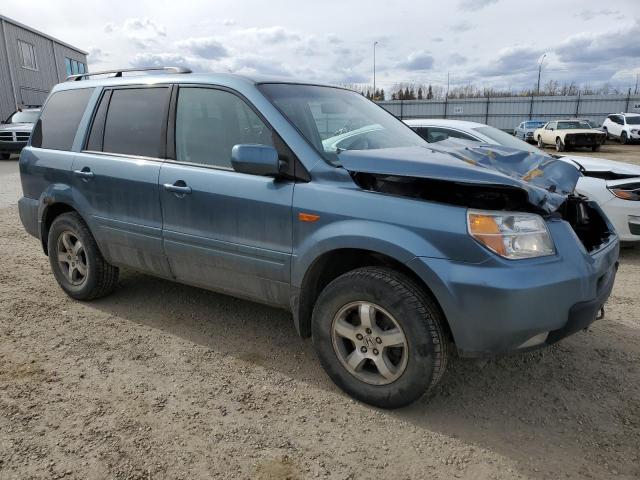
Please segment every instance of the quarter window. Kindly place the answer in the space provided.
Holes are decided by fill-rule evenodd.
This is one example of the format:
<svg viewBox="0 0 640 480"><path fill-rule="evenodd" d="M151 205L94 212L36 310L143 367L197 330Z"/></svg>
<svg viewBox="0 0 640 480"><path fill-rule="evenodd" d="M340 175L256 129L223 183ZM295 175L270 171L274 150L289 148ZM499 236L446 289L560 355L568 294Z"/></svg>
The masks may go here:
<svg viewBox="0 0 640 480"><path fill-rule="evenodd" d="M22 67L33 70L37 70L37 64L36 60L35 51L33 45L23 41L18 40L18 46L22 61Z"/></svg>
<svg viewBox="0 0 640 480"><path fill-rule="evenodd" d="M104 152L153 157L160 157L164 142L162 128L163 123L166 123L166 112L169 91L168 87L155 87L153 88L115 89L112 93L104 127L103 148Z"/></svg>
<svg viewBox="0 0 640 480"><path fill-rule="evenodd" d="M56 92L47 101L41 116L34 129L32 143L34 147L66 151L71 150L78 126L94 89L76 89Z"/></svg>
<svg viewBox="0 0 640 480"><path fill-rule="evenodd" d="M186 87L180 89L177 103L175 136L176 150L176 160L191 163L227 168L231 168L231 151L235 144L260 144L273 146L271 130L241 98L227 91L205 88Z"/></svg>

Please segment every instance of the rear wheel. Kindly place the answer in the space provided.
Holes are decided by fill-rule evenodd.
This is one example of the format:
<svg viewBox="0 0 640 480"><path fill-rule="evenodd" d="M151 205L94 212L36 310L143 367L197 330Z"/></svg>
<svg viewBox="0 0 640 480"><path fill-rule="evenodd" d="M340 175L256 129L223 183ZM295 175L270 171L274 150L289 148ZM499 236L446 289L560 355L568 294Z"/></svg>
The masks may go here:
<svg viewBox="0 0 640 480"><path fill-rule="evenodd" d="M413 280L393 270L379 267L368 267L354 270L337 278L322 291L314 307L312 333L315 350L326 372L339 387L358 400L383 408L396 408L410 404L438 383L446 368L448 346L443 329L444 319L435 303Z"/></svg>
<svg viewBox="0 0 640 480"><path fill-rule="evenodd" d="M557 138L556 139L556 151L561 152L562 152L565 150L565 146L562 142L562 141L559 137Z"/></svg>
<svg viewBox="0 0 640 480"><path fill-rule="evenodd" d="M93 237L85 223L77 213L69 212L58 216L53 222L50 229L48 239L48 253L52 271L60 287L71 297L78 300L89 300L107 295L116 287L119 273L118 268L111 265L104 259Z"/></svg>
<svg viewBox="0 0 640 480"><path fill-rule="evenodd" d="M623 131L621 134L620 139L620 143L623 144L627 144L628 142L628 140L627 133Z"/></svg>

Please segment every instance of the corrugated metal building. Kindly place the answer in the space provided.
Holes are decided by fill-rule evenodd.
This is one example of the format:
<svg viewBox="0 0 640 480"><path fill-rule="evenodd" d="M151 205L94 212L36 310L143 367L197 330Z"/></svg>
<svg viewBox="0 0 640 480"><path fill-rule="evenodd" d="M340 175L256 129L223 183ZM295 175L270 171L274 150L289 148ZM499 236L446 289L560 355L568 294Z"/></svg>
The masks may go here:
<svg viewBox="0 0 640 480"><path fill-rule="evenodd" d="M16 110L16 105L41 105L52 87L73 73L84 73L87 69L86 52L6 17L0 14L0 119L5 119Z"/></svg>

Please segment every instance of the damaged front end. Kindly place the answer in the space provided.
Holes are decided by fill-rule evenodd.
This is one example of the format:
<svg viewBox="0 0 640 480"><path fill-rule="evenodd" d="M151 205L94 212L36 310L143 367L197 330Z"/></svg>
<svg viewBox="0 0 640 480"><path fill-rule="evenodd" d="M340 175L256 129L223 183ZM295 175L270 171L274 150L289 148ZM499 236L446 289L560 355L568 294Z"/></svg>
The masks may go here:
<svg viewBox="0 0 640 480"><path fill-rule="evenodd" d="M574 166L545 155L511 149L507 147L467 145L457 141L439 142L437 146L400 148L360 151L343 151L339 157L343 167L349 171L357 185L365 190L476 209L494 211L535 213L545 218L560 217L569 223L588 252L593 252L609 241L614 234L613 229L597 205L573 191L581 174Z"/></svg>

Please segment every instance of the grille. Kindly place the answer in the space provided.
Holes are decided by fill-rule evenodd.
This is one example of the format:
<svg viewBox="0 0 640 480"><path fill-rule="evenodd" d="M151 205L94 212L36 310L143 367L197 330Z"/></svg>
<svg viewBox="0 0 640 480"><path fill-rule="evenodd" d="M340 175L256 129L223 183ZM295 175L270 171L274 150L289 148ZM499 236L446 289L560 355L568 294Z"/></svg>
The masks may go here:
<svg viewBox="0 0 640 480"><path fill-rule="evenodd" d="M0 132L0 141L11 142L27 142L30 136L30 132Z"/></svg>

